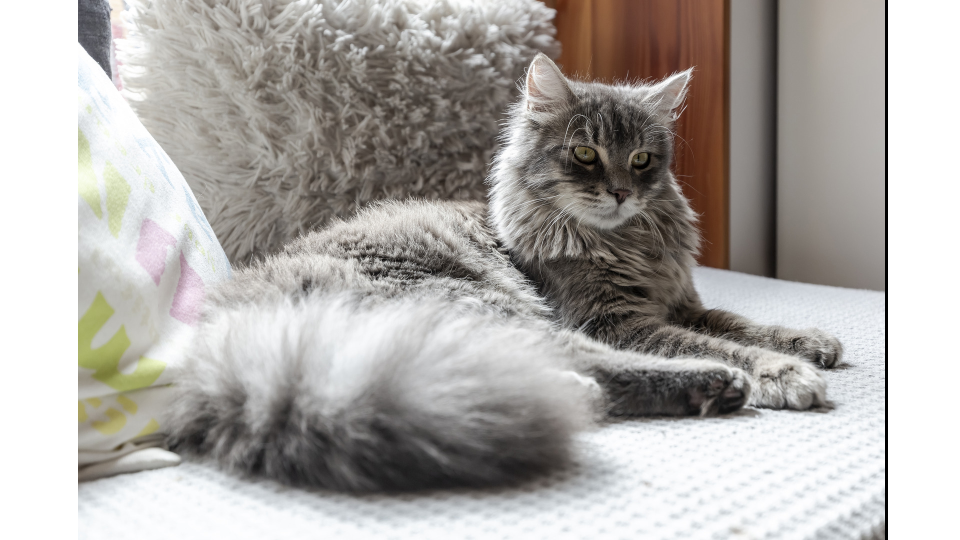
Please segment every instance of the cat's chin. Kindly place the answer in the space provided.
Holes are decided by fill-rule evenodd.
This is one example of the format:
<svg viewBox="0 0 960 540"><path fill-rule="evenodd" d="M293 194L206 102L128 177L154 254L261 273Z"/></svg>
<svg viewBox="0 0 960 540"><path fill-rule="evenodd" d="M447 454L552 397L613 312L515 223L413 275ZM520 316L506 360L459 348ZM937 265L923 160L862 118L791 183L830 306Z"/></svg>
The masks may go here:
<svg viewBox="0 0 960 540"><path fill-rule="evenodd" d="M634 213L622 208L616 208L612 212L605 214L590 212L584 212L578 216L579 221L583 224L595 229L602 230L610 230L615 229L627 223L633 216Z"/></svg>

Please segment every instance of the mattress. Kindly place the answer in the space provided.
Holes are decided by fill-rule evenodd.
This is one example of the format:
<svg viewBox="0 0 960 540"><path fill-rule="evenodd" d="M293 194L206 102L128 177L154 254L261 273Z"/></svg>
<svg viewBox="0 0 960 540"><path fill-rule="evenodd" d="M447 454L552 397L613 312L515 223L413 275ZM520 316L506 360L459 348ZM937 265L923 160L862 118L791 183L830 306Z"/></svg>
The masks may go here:
<svg viewBox="0 0 960 540"><path fill-rule="evenodd" d="M610 423L578 436L574 467L516 488L436 491L415 494L358 496L290 488L271 481L244 480L207 465L186 462L177 467L122 475L78 484L78 529L80 539L125 538L291 538L546 539L587 538L622 539L885 538L885 294L776 280L701 267L695 271L696 284L706 305L734 311L764 323L819 328L835 334L845 346L844 366L825 372L833 410L796 412L748 408L719 418L641 418Z"/></svg>

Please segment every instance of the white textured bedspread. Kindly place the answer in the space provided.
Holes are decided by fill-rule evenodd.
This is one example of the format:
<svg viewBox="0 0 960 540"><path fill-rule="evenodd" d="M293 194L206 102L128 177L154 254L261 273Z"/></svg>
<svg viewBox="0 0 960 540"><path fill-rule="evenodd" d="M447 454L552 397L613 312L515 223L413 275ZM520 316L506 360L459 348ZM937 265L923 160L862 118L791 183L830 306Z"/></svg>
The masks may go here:
<svg viewBox="0 0 960 540"><path fill-rule="evenodd" d="M697 269L696 282L706 305L736 311L760 322L798 327L815 326L835 334L845 346L845 366L827 372L828 396L837 407L829 412L802 412L747 409L723 418L641 419L618 422L578 436L579 464L571 470L516 489L443 491L401 496L353 496L288 488L272 482L242 480L207 466L185 463L177 467L118 476L79 484L79 539L324 538L513 539L808 538L884 538L885 515L885 294L788 282L711 269Z"/></svg>

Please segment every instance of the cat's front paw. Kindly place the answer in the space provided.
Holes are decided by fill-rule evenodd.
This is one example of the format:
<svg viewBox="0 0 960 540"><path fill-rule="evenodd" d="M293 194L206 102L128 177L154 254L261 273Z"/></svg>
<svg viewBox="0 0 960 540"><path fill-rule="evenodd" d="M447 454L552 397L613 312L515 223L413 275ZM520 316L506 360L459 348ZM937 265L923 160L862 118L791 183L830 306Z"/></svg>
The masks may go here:
<svg viewBox="0 0 960 540"><path fill-rule="evenodd" d="M743 371L715 360L687 358L655 359L640 357L637 366L600 369L595 372L595 378L605 394L607 414L614 417L659 415L680 416L692 415L707 416L730 413L741 408L746 404L751 392L750 377Z"/></svg>
<svg viewBox="0 0 960 540"><path fill-rule="evenodd" d="M791 355L797 356L826 368L834 367L841 361L843 353L843 347L837 338L815 328L798 331L796 336L791 338L784 352Z"/></svg>
<svg viewBox="0 0 960 540"><path fill-rule="evenodd" d="M826 397L826 383L822 376L815 368L795 357L774 353L765 353L757 359L751 371L753 379L753 389L749 404L754 406L767 408L804 410L814 407L829 406Z"/></svg>
<svg viewBox="0 0 960 540"><path fill-rule="evenodd" d="M746 404L751 392L750 378L741 370L723 365L718 365L714 369L700 372L697 377L693 377L692 384L687 389L688 411L703 416L711 416L733 412L740 409Z"/></svg>

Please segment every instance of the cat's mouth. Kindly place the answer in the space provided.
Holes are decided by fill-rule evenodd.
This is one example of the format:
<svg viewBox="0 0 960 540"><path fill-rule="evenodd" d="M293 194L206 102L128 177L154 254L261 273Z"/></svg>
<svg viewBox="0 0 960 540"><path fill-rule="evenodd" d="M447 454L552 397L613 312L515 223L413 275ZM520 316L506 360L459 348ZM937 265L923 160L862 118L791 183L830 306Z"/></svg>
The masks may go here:
<svg viewBox="0 0 960 540"><path fill-rule="evenodd" d="M613 229L622 225L631 219L636 213L638 204L634 201L628 200L622 203L605 204L598 207L588 208L581 212L580 221L598 229L605 230Z"/></svg>
<svg viewBox="0 0 960 540"><path fill-rule="evenodd" d="M599 230L608 230L616 228L628 222L641 209L641 203L635 196L626 198L623 202L617 202L616 198L611 195L609 199L605 197L596 197L597 193L586 194L567 191L561 192L554 204L560 215L572 215L580 224ZM557 223L563 222L563 218L556 218Z"/></svg>

